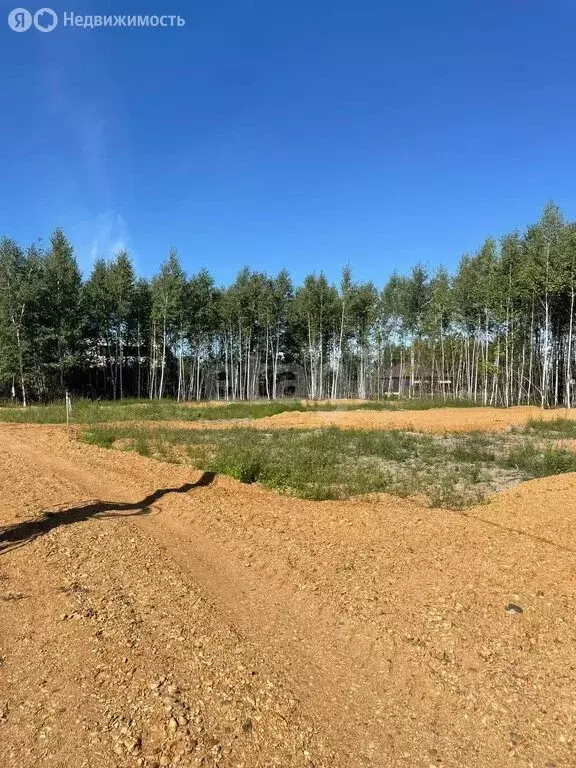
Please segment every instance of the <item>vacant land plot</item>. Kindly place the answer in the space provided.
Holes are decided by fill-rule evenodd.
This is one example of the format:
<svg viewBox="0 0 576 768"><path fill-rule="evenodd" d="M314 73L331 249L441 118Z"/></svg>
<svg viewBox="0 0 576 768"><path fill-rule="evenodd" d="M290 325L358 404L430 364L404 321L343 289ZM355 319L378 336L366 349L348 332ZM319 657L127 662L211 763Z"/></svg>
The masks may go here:
<svg viewBox="0 0 576 768"><path fill-rule="evenodd" d="M311 412L305 413L285 412L258 422L258 428L310 428L336 426L342 429L353 429L386 430L397 429L437 433L466 432L472 431L491 432L506 430L516 426L523 425L529 420L553 420L559 418L576 419L576 411L560 410L543 410L536 407L524 406L505 409L497 408L448 407L444 408L434 408L415 413L407 410L381 411L357 411Z"/></svg>
<svg viewBox="0 0 576 768"><path fill-rule="evenodd" d="M188 422L203 420L215 420L260 419L294 411L298 412L368 410L372 412L396 410L418 411L442 408L470 408L474 406L472 402L460 399L452 400L413 399L401 401L382 400L378 401L354 400L322 401L299 400L259 401L236 401L186 402L147 400L97 401L79 399L74 402L72 415L75 422L83 424L134 421L173 421L179 419ZM31 423L60 424L67 419L64 402L47 405L32 405L25 409L20 407L0 406L0 422L13 423Z"/></svg>
<svg viewBox="0 0 576 768"><path fill-rule="evenodd" d="M431 768L540 767L572 768L576 763L574 692L576 685L575 503L576 474L572 472L574 425L557 414L544 425L540 419L502 434L440 435L407 432L259 429L261 420L241 429L185 430L131 425L87 428L92 444L69 438L64 427L0 424L0 764L20 768L206 766L226 768ZM321 467L325 475L341 484L335 496L366 491L364 477L398 475L407 464L422 484L412 499L379 490L373 497L318 501L293 497L307 477L307 465ZM458 473L489 472L491 499L458 512L431 505L425 488L448 467ZM210 471L244 473L247 456L257 457L257 471L276 472L281 493ZM434 413L410 414L415 428Z"/></svg>
<svg viewBox="0 0 576 768"><path fill-rule="evenodd" d="M360 405L351 402L321 403L294 402L287 407L281 403L241 403L192 407L186 404L168 403L110 405L100 406L93 403L75 411L73 422L80 425L100 424L145 423L152 426L170 422L170 427L202 430L235 428L242 424L265 430L290 429L315 429L333 426L345 430L399 430L439 434L459 432L493 432L508 431L535 421L576 420L576 410L544 410L531 405L508 408L484 408L461 403L458 407L447 401L440 407L430 407L435 401L426 400L392 404L364 402ZM50 406L45 411L40 407L23 411L18 408L14 421L20 423L62 423L66 415L62 407ZM8 410L0 410L0 420L10 421Z"/></svg>
<svg viewBox="0 0 576 768"><path fill-rule="evenodd" d="M391 493L402 497L421 496L433 506L444 506L457 509L481 502L493 493L532 478L576 470L576 452L560 445L553 429L547 432L490 434L482 433L433 435L401 431L378 432L343 430L332 428L316 430L280 430L268 431L246 428L200 430L117 426L88 429L81 434L85 441L102 446L131 450L167 461L187 463L194 468L226 474L245 483L260 482L270 488L289 495L318 500L345 498L364 494Z"/></svg>

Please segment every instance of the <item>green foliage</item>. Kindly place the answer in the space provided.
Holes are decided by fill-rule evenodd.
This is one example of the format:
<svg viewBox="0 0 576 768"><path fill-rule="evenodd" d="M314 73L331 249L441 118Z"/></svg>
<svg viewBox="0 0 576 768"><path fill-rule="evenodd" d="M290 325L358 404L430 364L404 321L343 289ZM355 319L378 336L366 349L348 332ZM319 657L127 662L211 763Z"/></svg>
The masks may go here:
<svg viewBox="0 0 576 768"><path fill-rule="evenodd" d="M30 303L33 297L33 264L14 241L2 237L0 241L0 350L4 353L0 355L0 380L11 382L21 377L21 367L28 362L31 340L27 331L27 313L30 309Z"/></svg>
<svg viewBox="0 0 576 768"><path fill-rule="evenodd" d="M63 394L66 384L66 377L81 360L82 347L80 299L81 293L81 276L71 245L61 229L57 229L50 239L51 246L43 261L43 275L41 290L40 321L41 331L39 340L42 363L51 380L48 385Z"/></svg>
<svg viewBox="0 0 576 768"><path fill-rule="evenodd" d="M416 494L427 496L430 505L459 509L481 502L503 484L576 470L576 454L560 449L551 442L538 442L510 433L494 435L461 434L434 436L402 431L378 432L340 430L334 427L320 430L281 430L269 432L242 427L225 430L188 430L167 428L117 427L89 428L83 435L88 442L106 447L122 447L169 461L188 461L196 468L226 474L244 483L258 482L281 493L317 500L338 499L384 492L404 497Z"/></svg>
<svg viewBox="0 0 576 768"><path fill-rule="evenodd" d="M182 303L185 287L185 276L176 249L171 249L165 262L161 265L159 273L152 281L152 295L153 299L152 308L153 317L161 326L166 325L168 332L172 335L176 334L178 330L182 311Z"/></svg>
<svg viewBox="0 0 576 768"><path fill-rule="evenodd" d="M542 477L576 471L576 453L558 447L537 445L530 443L526 443L518 447L512 449L505 461L505 466L523 471L531 477Z"/></svg>
<svg viewBox="0 0 576 768"><path fill-rule="evenodd" d="M213 471L228 475L246 484L250 484L256 482L262 477L265 464L261 452L253 450L246 446L238 445L234 445L225 453L219 454L212 464L211 467Z"/></svg>
<svg viewBox="0 0 576 768"><path fill-rule="evenodd" d="M576 386L576 222L566 222L556 204L549 203L536 223L522 233L508 233L498 242L489 236L475 252L464 255L452 276L441 265L431 275L421 264L392 274L384 286L355 280L348 265L334 284L323 274L310 273L296 288L285 270L274 276L244 266L230 286L217 287L207 269L187 277L174 248L150 281L137 278L127 252L96 259L91 274L82 281L71 245L62 230L55 231L45 252L37 247L25 249L6 237L0 241L0 397L44 401L62 397L66 388L79 395L118 399L128 396L156 398L253 400L263 396L272 399L287 395L314 399L352 397L462 398L491 405L571 405Z"/></svg>
<svg viewBox="0 0 576 768"><path fill-rule="evenodd" d="M564 437L569 438L576 438L576 421L570 419L558 418L553 420L531 419L527 422L527 429L530 431L550 436Z"/></svg>

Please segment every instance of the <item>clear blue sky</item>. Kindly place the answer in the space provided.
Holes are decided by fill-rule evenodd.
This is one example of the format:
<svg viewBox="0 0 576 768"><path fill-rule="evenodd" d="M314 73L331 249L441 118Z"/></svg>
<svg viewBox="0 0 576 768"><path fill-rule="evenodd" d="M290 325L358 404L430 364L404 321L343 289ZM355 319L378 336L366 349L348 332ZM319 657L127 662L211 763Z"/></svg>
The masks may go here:
<svg viewBox="0 0 576 768"><path fill-rule="evenodd" d="M212 0L203 3L160 0L99 0L49 4L60 14L72 10L79 14L181 13L188 23L181 29L58 29L46 35L33 29L17 35L7 27L6 16L15 3L1 0L0 52L2 107L0 154L0 231L27 243L61 225L73 240L83 271L89 270L95 255L109 256L116 246L127 245L141 273L151 275L173 245L190 273L206 265L220 282L228 282L243 264L274 272L286 265L298 281L309 271L323 269L334 280L348 261L356 277L383 282L393 269L407 270L413 262L454 266L462 252L477 248L488 233L497 236L535 220L547 199L555 199L569 217L576 217L576 3L572 0L289 0Z"/></svg>

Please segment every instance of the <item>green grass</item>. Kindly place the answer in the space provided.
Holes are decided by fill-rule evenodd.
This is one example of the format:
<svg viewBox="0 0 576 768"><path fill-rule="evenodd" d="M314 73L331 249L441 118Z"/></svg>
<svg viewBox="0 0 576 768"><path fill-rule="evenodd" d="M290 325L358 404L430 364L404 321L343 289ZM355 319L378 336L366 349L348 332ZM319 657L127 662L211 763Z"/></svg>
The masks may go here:
<svg viewBox="0 0 576 768"><path fill-rule="evenodd" d="M543 441L508 433L490 435L464 434L437 436L401 431L357 431L336 429L266 431L241 427L225 430L190 430L126 426L113 427L97 426L85 431L82 440L107 448L117 446L165 460L187 463L195 468L229 475L244 483L258 482L281 493L314 500L343 499L354 496L386 492L404 497L417 494L425 496L431 505L459 509L482 501L495 491L527 479L576 470L576 454Z"/></svg>
<svg viewBox="0 0 576 768"><path fill-rule="evenodd" d="M97 401L78 399L73 402L73 422L81 424L91 424L115 422L148 421L170 421L177 420L190 421L202 419L242 419L259 418L276 414L286 410L304 410L304 406L291 401L283 403L238 402L220 406L195 406L170 400L152 400ZM63 423L66 416L64 402L45 405L35 405L25 408L0 407L0 421L23 423Z"/></svg>
<svg viewBox="0 0 576 768"><path fill-rule="evenodd" d="M527 423L526 427L527 431L547 436L555 436L559 438L576 438L576 420L562 418L558 418L553 420L534 419L530 419Z"/></svg>
<svg viewBox="0 0 576 768"><path fill-rule="evenodd" d="M370 400L359 404L333 403L306 403L296 400L235 402L217 406L200 405L195 407L172 400L152 401L148 400L96 401L77 399L73 405L73 422L80 424L90 424L138 421L183 421L230 419L257 419L289 411L380 410L424 410L441 407L469 407L475 405L472 401L449 399L415 399L398 402L387 400ZM57 424L66 422L64 402L44 405L33 405L26 408L7 406L0 406L0 422Z"/></svg>
<svg viewBox="0 0 576 768"><path fill-rule="evenodd" d="M522 471L534 478L542 477L576 471L576 453L552 445L544 446L531 443L525 443L511 450L505 460L505 466Z"/></svg>

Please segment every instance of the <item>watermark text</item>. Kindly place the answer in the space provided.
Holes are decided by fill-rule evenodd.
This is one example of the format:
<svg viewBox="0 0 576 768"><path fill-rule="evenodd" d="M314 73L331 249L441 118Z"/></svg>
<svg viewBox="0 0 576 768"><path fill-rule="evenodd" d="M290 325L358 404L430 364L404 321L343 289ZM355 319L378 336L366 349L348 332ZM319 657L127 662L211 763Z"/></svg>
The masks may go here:
<svg viewBox="0 0 576 768"><path fill-rule="evenodd" d="M150 15L124 15L120 14L98 15L81 15L71 11L65 11L61 16L62 27L69 28L95 29L108 28L174 28L183 27L186 22L182 16L174 14ZM8 15L8 25L14 32L25 32L33 27L37 30L43 32L50 32L58 26L60 19L56 11L50 8L42 8L33 13L29 10L24 8L17 8L10 11Z"/></svg>

